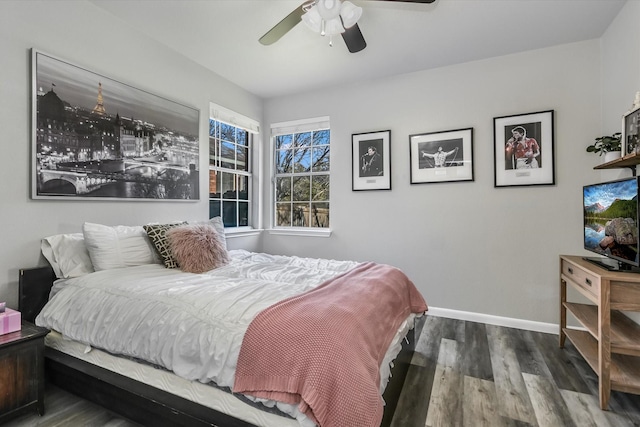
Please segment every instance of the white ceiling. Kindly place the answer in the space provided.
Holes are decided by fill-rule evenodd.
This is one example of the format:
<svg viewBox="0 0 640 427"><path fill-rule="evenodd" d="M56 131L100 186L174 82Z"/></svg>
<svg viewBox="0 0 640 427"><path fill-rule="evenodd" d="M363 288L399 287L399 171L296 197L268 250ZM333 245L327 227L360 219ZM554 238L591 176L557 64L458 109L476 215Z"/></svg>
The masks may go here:
<svg viewBox="0 0 640 427"><path fill-rule="evenodd" d="M348 52L341 37L334 38L334 47L329 47L327 38L314 33L301 23L270 47L257 42L261 36L304 1L297 0L89 0L95 4L163 44L260 97L267 98L330 86L433 68L600 37L627 0L437 0L432 4L403 3L386 1L351 0L364 9L359 25L368 46L363 51L353 54Z"/></svg>

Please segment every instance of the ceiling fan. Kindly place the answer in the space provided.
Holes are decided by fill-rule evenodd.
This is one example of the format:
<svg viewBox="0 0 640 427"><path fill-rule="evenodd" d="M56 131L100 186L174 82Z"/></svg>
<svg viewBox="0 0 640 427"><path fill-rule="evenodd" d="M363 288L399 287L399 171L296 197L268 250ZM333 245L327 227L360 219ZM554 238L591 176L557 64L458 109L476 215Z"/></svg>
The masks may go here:
<svg viewBox="0 0 640 427"><path fill-rule="evenodd" d="M264 45L273 44L302 21L315 31L323 35L329 35L332 46L332 35L341 34L348 49L353 54L366 48L366 43L357 23L362 13L362 9L349 1L337 0L308 0L299 6L260 38L259 42ZM436 0L376 0L380 1L395 1L409 3L432 3Z"/></svg>

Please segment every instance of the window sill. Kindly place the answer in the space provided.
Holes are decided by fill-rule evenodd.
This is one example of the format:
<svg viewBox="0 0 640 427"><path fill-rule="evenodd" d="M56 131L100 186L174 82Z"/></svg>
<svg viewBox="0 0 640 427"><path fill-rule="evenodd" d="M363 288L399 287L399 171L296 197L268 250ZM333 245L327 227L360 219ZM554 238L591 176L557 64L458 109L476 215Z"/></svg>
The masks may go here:
<svg viewBox="0 0 640 427"><path fill-rule="evenodd" d="M274 235L289 235L298 236L321 237L331 237L331 229L303 228L298 229L294 228L275 228L270 230L269 228L268 233Z"/></svg>
<svg viewBox="0 0 640 427"><path fill-rule="evenodd" d="M261 229L255 229L251 227L241 227L237 228L231 228L225 229L225 238L232 238L249 236L253 236L260 235L263 230Z"/></svg>

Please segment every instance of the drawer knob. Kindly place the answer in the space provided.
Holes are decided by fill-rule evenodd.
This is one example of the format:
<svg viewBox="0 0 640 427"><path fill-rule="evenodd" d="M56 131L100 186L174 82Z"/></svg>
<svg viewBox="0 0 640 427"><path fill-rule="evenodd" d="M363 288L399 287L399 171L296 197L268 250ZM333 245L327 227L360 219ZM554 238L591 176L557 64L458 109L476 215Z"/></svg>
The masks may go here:
<svg viewBox="0 0 640 427"><path fill-rule="evenodd" d="M589 278L585 278L585 282L588 286L592 286L592 283L590 279Z"/></svg>
<svg viewBox="0 0 640 427"><path fill-rule="evenodd" d="M573 274L573 269L570 267L568 267L568 272L571 274Z"/></svg>

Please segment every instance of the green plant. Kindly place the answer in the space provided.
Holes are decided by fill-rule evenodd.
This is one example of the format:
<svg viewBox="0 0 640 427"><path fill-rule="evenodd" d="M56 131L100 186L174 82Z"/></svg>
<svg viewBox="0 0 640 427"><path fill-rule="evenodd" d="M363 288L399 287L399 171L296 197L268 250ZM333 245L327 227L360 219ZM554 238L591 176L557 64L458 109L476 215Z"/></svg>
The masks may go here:
<svg viewBox="0 0 640 427"><path fill-rule="evenodd" d="M586 151L589 152L599 153L601 155L608 152L617 151L621 151L621 133L617 132L610 136L602 136L595 139L595 143L587 147Z"/></svg>

